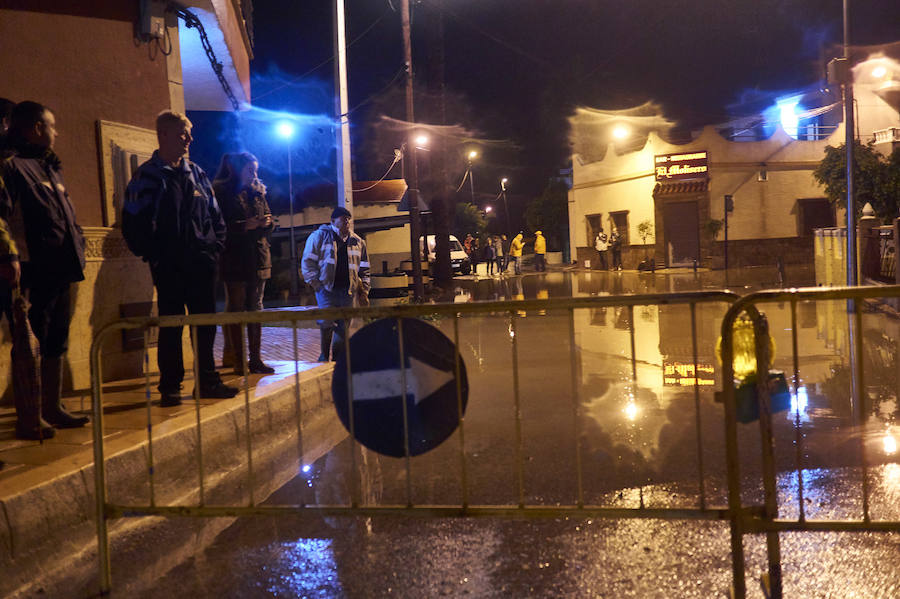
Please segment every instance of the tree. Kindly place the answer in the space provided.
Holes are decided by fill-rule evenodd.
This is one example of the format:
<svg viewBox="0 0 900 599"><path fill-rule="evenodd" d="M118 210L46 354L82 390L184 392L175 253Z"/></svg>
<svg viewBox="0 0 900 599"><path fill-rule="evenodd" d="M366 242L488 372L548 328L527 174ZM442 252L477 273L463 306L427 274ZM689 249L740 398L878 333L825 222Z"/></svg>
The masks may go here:
<svg viewBox="0 0 900 599"><path fill-rule="evenodd" d="M895 149L891 156L886 157L876 150L873 142L863 145L857 142L854 148L854 180L856 205L855 209L858 215L865 203L870 202L878 216L888 220L897 216L900 187L900 150ZM836 147L828 146L825 151L825 156L813 173L814 179L825 187L826 196L833 205L846 206L846 157L845 144Z"/></svg>
<svg viewBox="0 0 900 599"><path fill-rule="evenodd" d="M529 203L525 210L525 219L528 226L531 231L541 230L547 238L548 247L556 249L561 248L564 235L564 230L568 228L568 186L560 181L551 181L540 195Z"/></svg>
<svg viewBox="0 0 900 599"><path fill-rule="evenodd" d="M465 238L466 234L472 234L479 237L483 235L487 224L481 210L473 204L467 202L456 204L455 222L453 227L454 235L461 240Z"/></svg>

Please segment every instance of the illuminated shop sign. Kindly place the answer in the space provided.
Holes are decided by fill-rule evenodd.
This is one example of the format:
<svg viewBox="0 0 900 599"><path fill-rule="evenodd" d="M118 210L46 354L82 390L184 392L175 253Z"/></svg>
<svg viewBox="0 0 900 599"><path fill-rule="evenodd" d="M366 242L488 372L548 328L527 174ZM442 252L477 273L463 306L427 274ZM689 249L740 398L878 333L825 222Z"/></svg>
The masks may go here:
<svg viewBox="0 0 900 599"><path fill-rule="evenodd" d="M664 360L663 364L664 378L664 386L689 387L693 387L695 383L699 386L713 386L715 383L714 372L714 366L710 364L700 363L696 364L696 373L694 363L670 362Z"/></svg>
<svg viewBox="0 0 900 599"><path fill-rule="evenodd" d="M708 155L706 151L688 153L659 155L655 155L655 165L656 181L666 181L708 178Z"/></svg>

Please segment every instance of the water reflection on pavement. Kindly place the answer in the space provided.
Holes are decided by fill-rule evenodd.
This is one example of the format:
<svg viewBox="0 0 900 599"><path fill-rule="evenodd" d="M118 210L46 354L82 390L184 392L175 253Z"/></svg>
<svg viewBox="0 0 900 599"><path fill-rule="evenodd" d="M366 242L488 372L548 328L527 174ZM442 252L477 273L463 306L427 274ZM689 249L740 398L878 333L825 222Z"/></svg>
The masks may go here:
<svg viewBox="0 0 900 599"><path fill-rule="evenodd" d="M358 451L359 475L349 473L351 443L343 443L270 498L270 503L349 503L352 488L359 488L363 504L413 504L570 505L582 497L585 503L614 507L690 507L726 504L723 414L712 393L722 385L715 348L725 303L699 305L696 313L697 357L695 365L690 312L685 306L600 307L566 312L518 312L514 329L507 314L469 316L460 320L460 350L471 378L463 450L458 432L436 450L412 460L408 487L406 461ZM726 522L561 519L539 521L395 518L316 518L240 519L207 551L159 581L146 596L160 596L171 588L198 596L419 597L452 596L493 597L724 597L730 583L730 551ZM862 519L862 455L867 456L871 517L900 519L900 468L897 451L897 322L877 312L863 316L867 402L855 405L850 399L847 360L847 319L842 302L803 302L797 306L796 331L789 304L764 306L776 346L774 366L793 377L792 335L798 336L798 384L789 409L774 416L780 514L796 518L801 504L808 518ZM900 597L896 553L898 534L782 533L786 597ZM721 287L720 273L643 274L556 271L547 274L458 281L457 301L676 292ZM758 427L753 423L739 426L744 503L762 502ZM763 538L746 537L749 581L766 568ZM513 394L513 340L518 360L520 397ZM767 287L764 275L760 281L742 280L741 290ZM438 320L431 323L452 336L452 321ZM751 583L749 597L763 596Z"/></svg>

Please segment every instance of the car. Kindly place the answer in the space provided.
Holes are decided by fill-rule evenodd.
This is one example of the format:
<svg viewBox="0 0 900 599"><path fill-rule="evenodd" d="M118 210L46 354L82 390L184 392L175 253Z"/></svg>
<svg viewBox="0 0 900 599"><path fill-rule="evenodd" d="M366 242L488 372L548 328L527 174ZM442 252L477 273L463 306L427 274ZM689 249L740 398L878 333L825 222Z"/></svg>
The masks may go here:
<svg viewBox="0 0 900 599"><path fill-rule="evenodd" d="M450 257L452 271L459 274L466 275L471 272L471 262L462 245L458 239L453 235L449 235ZM428 251L428 259L429 265L433 265L435 254L435 235L427 235ZM420 251L423 251L423 238L420 237Z"/></svg>

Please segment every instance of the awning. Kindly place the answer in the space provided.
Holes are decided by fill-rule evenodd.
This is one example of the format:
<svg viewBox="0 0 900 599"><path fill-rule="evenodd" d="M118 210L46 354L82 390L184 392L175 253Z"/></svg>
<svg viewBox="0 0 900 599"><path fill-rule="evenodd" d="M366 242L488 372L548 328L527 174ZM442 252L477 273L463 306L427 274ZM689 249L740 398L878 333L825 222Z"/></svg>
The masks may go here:
<svg viewBox="0 0 900 599"><path fill-rule="evenodd" d="M653 192L654 197L682 194L690 194L707 192L709 188L709 180L692 180L690 181L682 181L666 183L657 183Z"/></svg>

